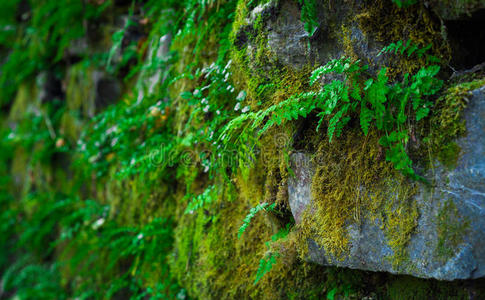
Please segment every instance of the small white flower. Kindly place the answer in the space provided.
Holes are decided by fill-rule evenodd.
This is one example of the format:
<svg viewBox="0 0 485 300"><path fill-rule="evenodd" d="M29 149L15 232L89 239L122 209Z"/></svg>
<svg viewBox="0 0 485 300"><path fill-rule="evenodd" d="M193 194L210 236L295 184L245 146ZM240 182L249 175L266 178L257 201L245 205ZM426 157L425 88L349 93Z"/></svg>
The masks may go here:
<svg viewBox="0 0 485 300"><path fill-rule="evenodd" d="M200 92L200 91L201 90L198 89L194 90L193 94L194 96L198 96Z"/></svg>
<svg viewBox="0 0 485 300"><path fill-rule="evenodd" d="M89 162L92 163L96 162L98 158L100 155L100 153L96 154L98 155L94 155L89 158Z"/></svg>
<svg viewBox="0 0 485 300"><path fill-rule="evenodd" d="M238 102L235 106L234 110L237 111L240 109L240 103Z"/></svg>
<svg viewBox="0 0 485 300"><path fill-rule="evenodd" d="M216 112L217 115L220 115L220 111L218 109Z"/></svg>
<svg viewBox="0 0 485 300"><path fill-rule="evenodd" d="M248 107L250 106L246 106L242 109L242 113L244 113L248 112L250 108Z"/></svg>
<svg viewBox="0 0 485 300"><path fill-rule="evenodd" d="M243 89L242 92L241 90L236 98L237 101L241 101L245 99L247 94L246 93Z"/></svg>
<svg viewBox="0 0 485 300"><path fill-rule="evenodd" d="M209 170L209 166L205 166L204 171L204 173L207 173Z"/></svg>
<svg viewBox="0 0 485 300"><path fill-rule="evenodd" d="M92 224L92 229L95 230L99 229L103 224L104 224L105 220L104 218L102 218L98 219L95 223Z"/></svg>
<svg viewBox="0 0 485 300"><path fill-rule="evenodd" d="M225 69L228 69L230 66L232 62L232 59L230 59L225 67Z"/></svg>
<svg viewBox="0 0 485 300"><path fill-rule="evenodd" d="M137 237L138 240L144 239L142 238L144 237L142 233L140 233Z"/></svg>
<svg viewBox="0 0 485 300"><path fill-rule="evenodd" d="M113 139L111 143L111 147L114 147L117 143L119 138L117 137Z"/></svg>
<svg viewBox="0 0 485 300"><path fill-rule="evenodd" d="M130 165L134 165L135 164L135 160L133 157L130 162Z"/></svg>
<svg viewBox="0 0 485 300"><path fill-rule="evenodd" d="M206 107L205 106L203 110L206 114L209 110L210 106L208 105Z"/></svg>

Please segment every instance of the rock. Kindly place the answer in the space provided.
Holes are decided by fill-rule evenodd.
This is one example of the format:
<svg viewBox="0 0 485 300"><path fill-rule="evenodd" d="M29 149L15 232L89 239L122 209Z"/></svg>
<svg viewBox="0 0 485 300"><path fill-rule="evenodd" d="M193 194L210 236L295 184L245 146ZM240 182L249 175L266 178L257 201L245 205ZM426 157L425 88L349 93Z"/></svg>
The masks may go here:
<svg viewBox="0 0 485 300"><path fill-rule="evenodd" d="M468 106L463 112L468 134L456 141L462 151L456 167L452 171L437 163L433 172L429 171L425 176L432 183L431 187L419 183L417 192L412 198L418 210L417 224L406 247L409 260L399 265L392 265L390 257L394 254L385 233L384 226L379 218L371 218L368 213L359 224L345 223L349 241L349 250L340 261L329 254L311 238L308 242L308 260L323 265L329 265L374 271L383 271L398 274L407 274L423 278L433 278L441 280L472 279L485 277L485 86L473 91ZM311 185L314 169L308 154L296 153L291 156L292 168L296 176L288 179L288 190L290 206L296 222L300 224L304 209L313 209L311 193Z"/></svg>
<svg viewBox="0 0 485 300"><path fill-rule="evenodd" d="M66 99L69 110L80 110L84 117L90 118L107 106L116 102L121 96L121 85L118 79L110 75L103 71L89 67L84 67L83 64L78 64L73 66L68 70L66 78Z"/></svg>
<svg viewBox="0 0 485 300"><path fill-rule="evenodd" d="M137 83L139 92L137 98L137 102L140 103L144 97L155 95L157 85L161 87L166 78L168 69L167 67L169 56L170 48L172 37L169 33L159 38L158 37L152 40L149 47L146 64L147 67L142 70Z"/></svg>
<svg viewBox="0 0 485 300"><path fill-rule="evenodd" d="M235 45L239 50L246 46L248 56L252 57L251 61L255 61L259 48L263 47L271 53L270 63L276 63L298 70L310 65L324 65L330 60L339 58L346 54L344 49L350 50L363 61L367 63L372 61L377 70L383 61L384 57L377 57L377 53L382 49L383 45L375 42L373 38L365 35L362 31L358 22L349 20L360 10L359 4L351 7L345 1L340 0L330 6L322 2L318 4L318 27L315 33L311 36L306 32L304 24L301 18L301 6L295 1L283 0L281 1L271 1L257 6L251 10L246 18L246 25L241 26L236 34ZM267 66L253 65L252 68L271 68ZM349 45L344 44L344 40L351 41ZM343 33L342 28L347 29ZM257 30L258 26L263 27ZM257 24L262 21L262 25ZM257 38L262 38L261 42Z"/></svg>
<svg viewBox="0 0 485 300"><path fill-rule="evenodd" d="M40 101L43 103L49 102L53 102L56 100L64 100L64 94L62 90L62 83L60 79L56 75L54 72L42 72L37 76L36 81L39 94L38 96Z"/></svg>
<svg viewBox="0 0 485 300"><path fill-rule="evenodd" d="M102 72L94 72L94 81L96 89L95 102L95 107L97 112L99 112L110 104L114 104L121 96L121 86L118 80L115 78Z"/></svg>
<svg viewBox="0 0 485 300"><path fill-rule="evenodd" d="M311 49L309 41L311 40L304 28L304 24L300 19L300 11L296 2L284 1L278 11L277 19L268 21L266 29L268 33L268 40L267 44L281 63L291 66L295 68L300 68L310 61L310 60L315 54ZM258 8L254 8L252 15L256 15Z"/></svg>
<svg viewBox="0 0 485 300"><path fill-rule="evenodd" d="M444 20L457 20L470 18L474 15L483 14L483 9L485 9L485 1L481 0L471 1L456 0L448 1L444 1L436 0L434 1L430 1L430 5L437 15Z"/></svg>

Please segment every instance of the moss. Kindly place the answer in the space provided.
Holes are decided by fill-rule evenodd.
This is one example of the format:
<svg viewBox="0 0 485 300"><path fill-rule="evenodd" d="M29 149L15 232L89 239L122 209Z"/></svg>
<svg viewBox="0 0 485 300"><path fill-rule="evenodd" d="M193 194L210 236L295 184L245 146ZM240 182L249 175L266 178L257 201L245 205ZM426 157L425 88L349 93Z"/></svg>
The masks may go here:
<svg viewBox="0 0 485 300"><path fill-rule="evenodd" d="M391 201L387 201L383 207L377 209L380 211L380 217L384 220L383 229L389 245L393 252L392 256L389 258L394 269L398 270L406 264L409 269L409 258L407 250L407 246L417 225L418 216L417 202L412 198L416 192L416 186L410 185L402 182L389 182L389 186L392 191L392 195L387 194L387 197L391 196ZM394 189L390 185L395 185Z"/></svg>
<svg viewBox="0 0 485 300"><path fill-rule="evenodd" d="M389 278L389 281L386 285L386 291L382 296L383 298L388 299L402 300L409 299L426 299L431 297L433 299L469 299L468 291L458 285L460 284L456 282L443 282L419 279L409 276L400 276L393 278Z"/></svg>
<svg viewBox="0 0 485 300"><path fill-rule="evenodd" d="M438 213L437 220L438 242L436 251L438 258L445 262L455 254L458 246L463 242L463 238L466 234L470 227L470 223L469 220L463 220L459 217L460 215L456 206L453 200L450 199L444 202Z"/></svg>
<svg viewBox="0 0 485 300"><path fill-rule="evenodd" d="M460 154L461 148L454 142L450 142L450 143L443 145L437 155L438 155L438 159L443 165L449 169L453 169L456 167L458 159Z"/></svg>
<svg viewBox="0 0 485 300"><path fill-rule="evenodd" d="M9 120L17 122L22 120L28 110L31 109L31 106L36 104L37 92L33 83L29 82L23 82L19 87L11 108L9 115Z"/></svg>
<svg viewBox="0 0 485 300"><path fill-rule="evenodd" d="M443 165L451 169L455 167L461 150L454 140L466 134L466 125L463 116L463 111L467 105L468 99L472 90L479 88L485 85L485 79L481 78L468 82L455 84L445 90L440 98L436 102L433 114L430 119L430 132L426 140L429 142L430 150L432 156L438 158Z"/></svg>
<svg viewBox="0 0 485 300"><path fill-rule="evenodd" d="M369 133L368 137L363 138L359 129L347 128L344 135L339 139L331 143L324 139L317 143L317 149L316 154L313 158L313 164L316 168L312 181L312 189L313 207L308 209L304 213L301 226L304 240L311 238L324 248L326 252L337 259L342 259L348 254L349 246L349 238L347 230L347 226L354 223L359 225L365 218L380 219L390 247L394 252L393 261L397 265L403 263L406 255L406 247L416 225L417 219L417 210L416 205L411 199L414 189L414 185L393 170L393 166L385 161L383 150L378 145L378 135L374 132ZM391 175L396 179L392 182L388 181ZM322 139L317 135L316 139Z"/></svg>
<svg viewBox="0 0 485 300"><path fill-rule="evenodd" d="M423 48L431 44L431 50L427 53L440 59L442 64L446 64L451 59L451 49L443 34L441 25L423 5L414 5L405 9L400 9L395 5L391 5L388 1L381 1L368 1L360 13L356 15L355 19L358 23L363 33L374 39L385 46L391 43L410 40L419 47ZM413 56L401 55L399 56L394 56L390 59L388 69L388 76L395 78L407 73L413 74L422 67L426 65L426 57L418 58Z"/></svg>
<svg viewBox="0 0 485 300"><path fill-rule="evenodd" d="M95 85L93 77L94 75L94 68L87 66L83 61L69 68L66 81L66 99L67 109L71 111L79 111L84 117L92 117L95 112Z"/></svg>

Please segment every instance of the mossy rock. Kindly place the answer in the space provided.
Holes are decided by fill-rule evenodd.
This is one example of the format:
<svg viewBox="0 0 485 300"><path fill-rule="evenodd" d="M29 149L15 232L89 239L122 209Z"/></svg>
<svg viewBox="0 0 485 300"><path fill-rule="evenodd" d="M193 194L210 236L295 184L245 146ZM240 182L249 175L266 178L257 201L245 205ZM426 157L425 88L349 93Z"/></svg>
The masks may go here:
<svg viewBox="0 0 485 300"><path fill-rule="evenodd" d="M317 152L312 161L310 155L302 153L293 154L292 160L295 176L288 181L290 206L304 236L309 239L307 258L311 261L324 265L331 265L376 271L384 271L396 274L408 274L418 277L443 280L472 279L485 277L485 220L483 216L485 209L485 91L484 85L471 91L468 102L461 115L466 126L466 135L456 138L453 145L461 149L456 159L456 165L451 168L437 161L425 173L428 183L413 182L400 176L380 163L378 152L370 147L375 141L371 135L366 141L356 141L351 132L347 134L348 139L343 138L340 154L323 147L323 155ZM332 189L332 182L339 187Z"/></svg>

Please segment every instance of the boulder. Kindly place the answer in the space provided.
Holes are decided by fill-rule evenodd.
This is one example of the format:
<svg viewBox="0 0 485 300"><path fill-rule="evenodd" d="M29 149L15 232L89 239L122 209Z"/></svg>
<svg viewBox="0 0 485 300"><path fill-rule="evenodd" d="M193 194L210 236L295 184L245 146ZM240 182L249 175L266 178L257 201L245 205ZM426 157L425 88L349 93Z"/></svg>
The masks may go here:
<svg viewBox="0 0 485 300"><path fill-rule="evenodd" d="M407 260L397 265L392 263L393 248L389 244L389 239L382 219L365 215L359 223L353 222L344 223L348 237L349 249L341 259L334 257L312 239L308 239L308 260L323 265L329 265L374 271L383 271L398 274L407 274L423 278L433 278L441 280L473 279L485 276L485 86L473 91L463 114L466 123L467 135L456 140L457 145L461 148L461 153L455 168L451 170L436 162L435 167L424 175L431 184L418 183L417 192L413 195L411 200L417 208L417 216L416 225L406 246ZM315 167L312 162L311 155L304 153L293 153L290 159L295 176L288 179L288 190L290 207L297 224L301 223L305 210L313 211L314 207L311 190ZM366 186L355 188L365 190Z"/></svg>

